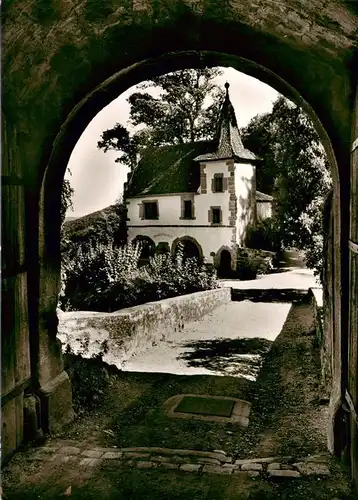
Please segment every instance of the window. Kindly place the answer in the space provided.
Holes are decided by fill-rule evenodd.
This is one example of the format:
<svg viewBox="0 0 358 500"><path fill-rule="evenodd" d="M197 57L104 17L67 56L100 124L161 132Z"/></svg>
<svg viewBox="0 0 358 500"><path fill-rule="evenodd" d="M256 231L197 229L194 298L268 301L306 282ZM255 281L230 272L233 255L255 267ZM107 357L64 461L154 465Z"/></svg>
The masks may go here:
<svg viewBox="0 0 358 500"><path fill-rule="evenodd" d="M213 208L212 211L212 223L215 224L220 224L221 222L221 209L219 208Z"/></svg>
<svg viewBox="0 0 358 500"><path fill-rule="evenodd" d="M144 207L144 219L158 219L158 204L155 200L155 202L145 202L143 203Z"/></svg>
<svg viewBox="0 0 358 500"><path fill-rule="evenodd" d="M186 219L191 219L192 217L192 201L190 200L184 200L184 213L183 217Z"/></svg>
<svg viewBox="0 0 358 500"><path fill-rule="evenodd" d="M223 192L223 177L222 175L218 175L214 177L214 191L217 192Z"/></svg>
<svg viewBox="0 0 358 500"><path fill-rule="evenodd" d="M214 173L214 174L211 180L211 184L212 192L215 193L219 193L225 192L228 188L228 179L226 176L225 178L223 173Z"/></svg>

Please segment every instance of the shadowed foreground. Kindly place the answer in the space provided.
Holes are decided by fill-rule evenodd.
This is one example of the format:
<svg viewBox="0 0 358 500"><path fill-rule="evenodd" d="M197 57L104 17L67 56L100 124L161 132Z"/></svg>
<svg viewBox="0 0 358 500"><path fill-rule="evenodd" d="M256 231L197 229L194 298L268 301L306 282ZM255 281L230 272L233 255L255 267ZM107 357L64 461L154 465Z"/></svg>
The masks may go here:
<svg viewBox="0 0 358 500"><path fill-rule="evenodd" d="M263 364L256 382L242 378L219 376L180 376L169 374L112 372L103 405L91 413L83 414L59 436L47 442L48 450L52 447L63 450L50 459L46 451L34 456L31 449L15 456L3 474L4 499L22 500L47 499L60 499L66 496L76 499L154 499L277 500L352 500L347 472L326 451L327 408L319 402L319 350L315 345L312 329L313 316L311 305L303 302L291 307L283 329L264 358ZM177 462L173 470L166 470L164 457L162 463L148 462L148 455L139 452L113 460L91 459L91 450L103 457L101 447L111 447L113 454L129 447L162 447L170 450L179 449L212 451L221 450L231 457L231 464L241 459L257 459L261 457L283 457L290 454L292 463L301 457L319 455L329 469L329 476L303 476L273 480L265 469L251 478L246 472L208 473L206 465L195 465L187 470ZM245 429L228 424L174 419L168 418L163 410L163 403L174 394L191 392L197 394L224 395L246 399L252 402L249 427ZM262 346L254 339L229 346L243 350L248 347L262 353ZM205 344L204 353L208 354L208 347L221 352L215 344ZM226 344L225 352L231 351ZM195 459L185 458L193 463Z"/></svg>

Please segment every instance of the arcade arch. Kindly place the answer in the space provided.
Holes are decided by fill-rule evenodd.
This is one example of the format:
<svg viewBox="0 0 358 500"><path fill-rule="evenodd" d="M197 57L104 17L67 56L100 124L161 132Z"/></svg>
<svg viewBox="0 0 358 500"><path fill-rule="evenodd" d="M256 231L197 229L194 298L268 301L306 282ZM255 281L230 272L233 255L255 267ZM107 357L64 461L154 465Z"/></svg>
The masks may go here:
<svg viewBox="0 0 358 500"><path fill-rule="evenodd" d="M148 263L150 258L154 256L156 250L156 246L154 241L150 238L148 236L138 235L132 241L134 245L138 243L139 243L141 248L140 255L139 264L142 265Z"/></svg>
<svg viewBox="0 0 358 500"><path fill-rule="evenodd" d="M173 241L171 251L173 256L175 256L178 250L180 243L182 247L184 259L189 258L195 258L199 260L203 260L203 251L201 246L195 238L188 236L177 238Z"/></svg>

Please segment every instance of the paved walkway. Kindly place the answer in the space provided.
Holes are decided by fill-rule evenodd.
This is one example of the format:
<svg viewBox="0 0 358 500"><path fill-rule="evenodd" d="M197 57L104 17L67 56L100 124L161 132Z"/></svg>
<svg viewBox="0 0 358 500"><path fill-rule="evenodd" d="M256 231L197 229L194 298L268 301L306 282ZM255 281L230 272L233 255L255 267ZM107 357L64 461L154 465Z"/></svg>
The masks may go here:
<svg viewBox="0 0 358 500"><path fill-rule="evenodd" d="M222 280L220 281L223 286L239 289L271 289L269 288L277 289L290 288L300 290L307 290L310 288L320 288L320 284L314 276L311 270L303 268L287 268L289 269L279 273L277 273L266 275L260 275L256 280Z"/></svg>
<svg viewBox="0 0 358 500"><path fill-rule="evenodd" d="M216 309L200 320L187 325L177 341L165 341L130 359L125 366L125 371L170 373L181 375L225 375L245 377L254 380L259 368L262 351L252 342L245 341L247 339L260 338L272 342L281 331L291 305L290 303L276 303L252 302L245 300L240 302L232 302ZM302 290L315 289L316 300L321 303L322 290L312 271L304 267L304 262L296 258L296 253L292 252L287 259L287 268L281 272L268 275L263 275L254 280L221 280L222 286L243 290L258 289L291 289ZM263 343L263 347L268 345Z"/></svg>
<svg viewBox="0 0 358 500"><path fill-rule="evenodd" d="M130 359L125 366L125 371L170 373L181 375L218 375L245 376L250 379L255 378L257 370L260 365L260 355L268 349L270 342L274 341L281 330L291 305L290 303L254 303L246 300L241 302L231 302L217 308L205 316L199 321L189 323L175 341L165 341ZM266 340L261 342L254 341L255 337Z"/></svg>

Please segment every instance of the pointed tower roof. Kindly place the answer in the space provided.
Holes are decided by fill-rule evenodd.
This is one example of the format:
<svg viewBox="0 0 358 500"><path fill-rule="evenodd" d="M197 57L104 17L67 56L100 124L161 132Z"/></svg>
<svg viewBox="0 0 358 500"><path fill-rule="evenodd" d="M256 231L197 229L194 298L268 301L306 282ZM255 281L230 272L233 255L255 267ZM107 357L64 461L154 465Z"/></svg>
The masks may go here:
<svg viewBox="0 0 358 500"><path fill-rule="evenodd" d="M229 97L229 83L225 82L226 94L225 99L219 115L218 126L215 138L213 142L213 149L211 152L196 157L194 161L205 161L227 159L233 158L242 161L254 161L257 159L254 153L244 148L238 127L234 109Z"/></svg>

